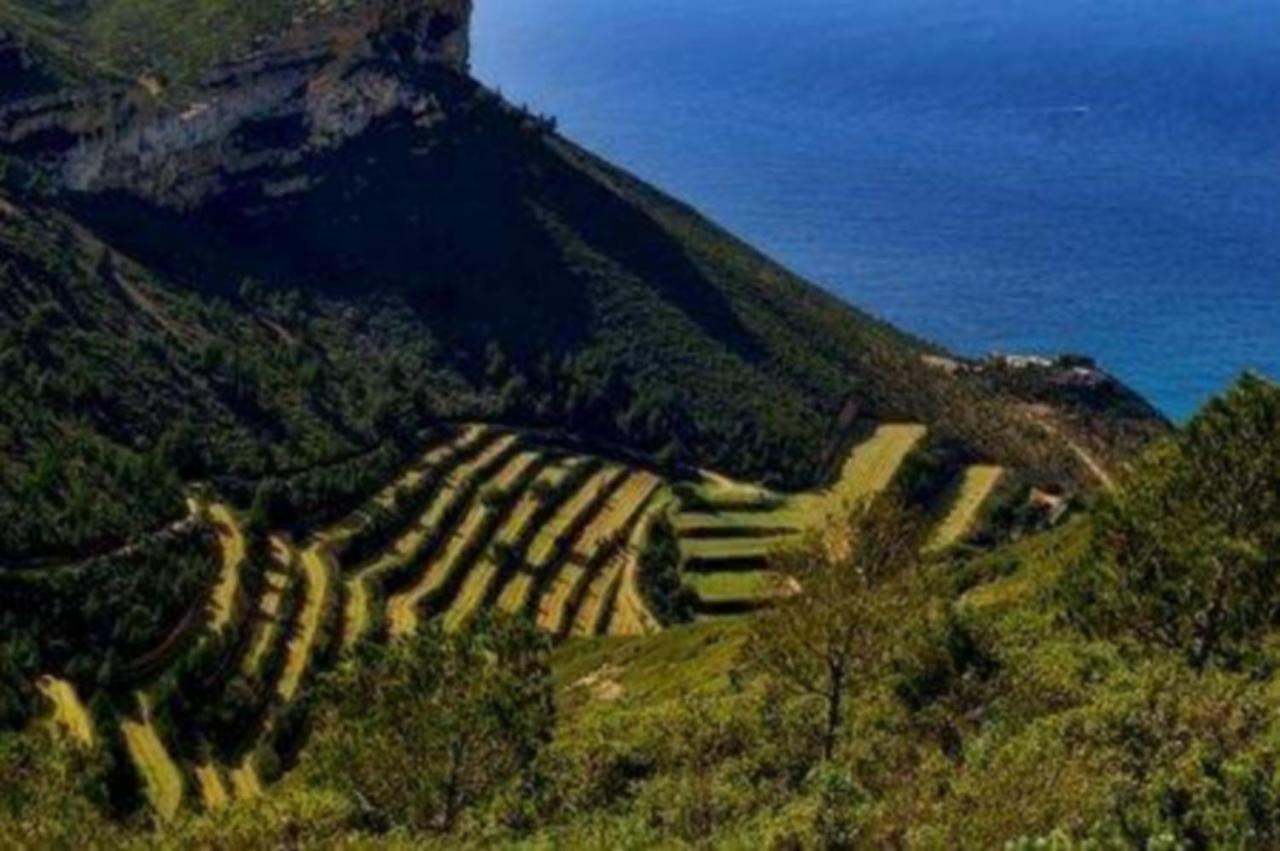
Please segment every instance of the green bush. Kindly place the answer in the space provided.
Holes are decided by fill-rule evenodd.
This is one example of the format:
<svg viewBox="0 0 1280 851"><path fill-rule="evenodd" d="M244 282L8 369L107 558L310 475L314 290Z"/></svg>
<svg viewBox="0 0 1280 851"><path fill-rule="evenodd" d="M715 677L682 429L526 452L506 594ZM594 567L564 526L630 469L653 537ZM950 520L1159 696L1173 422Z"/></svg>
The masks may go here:
<svg viewBox="0 0 1280 851"><path fill-rule="evenodd" d="M1124 635L1182 653L1197 670L1214 662L1237 667L1257 659L1268 629L1280 618L1280 435L1280 387L1248 377L1223 398L1210 403L1181 433L1149 451L1098 512L1094 548L1086 565L1068 575L1064 588L1082 626L1098 635Z"/></svg>

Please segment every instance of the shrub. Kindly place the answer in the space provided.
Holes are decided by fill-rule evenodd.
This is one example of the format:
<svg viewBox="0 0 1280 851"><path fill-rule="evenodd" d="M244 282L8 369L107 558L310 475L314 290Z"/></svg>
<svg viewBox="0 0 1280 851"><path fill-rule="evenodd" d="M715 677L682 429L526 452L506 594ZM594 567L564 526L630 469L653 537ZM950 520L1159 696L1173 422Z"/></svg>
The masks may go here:
<svg viewBox="0 0 1280 851"><path fill-rule="evenodd" d="M1149 451L1098 513L1094 548L1086 565L1068 575L1064 588L1079 625L1099 635L1123 635L1180 652L1198 670L1213 662L1239 667L1259 652L1264 631L1280 617L1280 387L1248 377L1222 399L1212 402L1182 433Z"/></svg>

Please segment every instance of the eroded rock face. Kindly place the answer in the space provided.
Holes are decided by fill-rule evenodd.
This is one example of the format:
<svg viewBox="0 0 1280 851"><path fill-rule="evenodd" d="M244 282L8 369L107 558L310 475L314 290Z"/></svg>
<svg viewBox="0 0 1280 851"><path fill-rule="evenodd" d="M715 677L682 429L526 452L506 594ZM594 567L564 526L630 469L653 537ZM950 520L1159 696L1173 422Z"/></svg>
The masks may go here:
<svg viewBox="0 0 1280 851"><path fill-rule="evenodd" d="M300 27L271 48L214 69L189 96L178 99L164 92L162 82L146 79L134 86L32 96L0 105L0 147L38 164L60 188L74 192L124 191L168 208L187 209L248 181L258 181L263 193L275 196L308 190L308 183L288 170L311 152L334 148L365 131L374 121L397 112L424 124L441 118L441 106L432 91L432 75L467 71L471 0L422 0L411 11L372 9ZM5 42L0 39L0 64L22 61L5 52Z"/></svg>

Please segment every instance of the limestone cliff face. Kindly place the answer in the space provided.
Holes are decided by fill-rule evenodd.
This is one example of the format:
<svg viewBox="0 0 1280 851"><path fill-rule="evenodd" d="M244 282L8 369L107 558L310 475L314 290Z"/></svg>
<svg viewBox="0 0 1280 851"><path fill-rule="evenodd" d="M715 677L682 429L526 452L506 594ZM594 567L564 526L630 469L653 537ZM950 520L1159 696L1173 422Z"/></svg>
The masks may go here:
<svg viewBox="0 0 1280 851"><path fill-rule="evenodd" d="M465 73L468 64L471 0L417 0L411 3L383 4L302 24L265 49L216 68L181 98L165 91L162 82L144 78L136 84L22 97L0 105L0 150L19 155L41 168L61 189L77 192L124 191L165 207L185 209L250 180L267 196L306 191L306 177L290 171L310 153L339 146L380 118L399 112L427 124L443 116L431 82L443 73ZM0 40L0 63L28 63L11 41Z"/></svg>

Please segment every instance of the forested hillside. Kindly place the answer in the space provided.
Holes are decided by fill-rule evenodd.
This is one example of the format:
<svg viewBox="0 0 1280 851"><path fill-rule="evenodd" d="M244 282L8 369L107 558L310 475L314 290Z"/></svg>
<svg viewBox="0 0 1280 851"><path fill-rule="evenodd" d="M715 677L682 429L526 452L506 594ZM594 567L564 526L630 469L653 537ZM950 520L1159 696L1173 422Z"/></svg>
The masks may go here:
<svg viewBox="0 0 1280 851"><path fill-rule="evenodd" d="M100 814L81 798L82 779L103 769L77 742L92 737L68 696L51 688L70 738L0 735L0 759L16 785L0 802L0 839L176 848L196 844L414 847L1267 848L1277 841L1275 626L1280 389L1253 378L1210 406L1179 435L1152 449L1091 516L987 555L921 560L913 555L926 527L891 494L851 518L853 549L824 555L815 543L779 556L773 565L802 579L804 590L762 615L677 628L646 639L575 641L553 650L528 627L484 620L459 633L429 629L413 639L370 650L319 685L320 709L295 769L266 797L182 817L142 836Z"/></svg>
<svg viewBox="0 0 1280 851"><path fill-rule="evenodd" d="M0 20L11 27L10 62L32 80L58 78L57 52L88 58L80 95L17 102L0 113L0 152L4 152L5 332L8 405L5 554L18 559L96 550L162 524L181 511L178 482L214 476L257 482L373 453L434 420L465 416L552 427L785 487L807 486L831 474L856 422L896 419L929 423L939 456L951 465L981 458L1002 463L1028 483L1072 492L1097 481L1072 449L1082 441L1109 463L1162 427L1157 415L1116 383L1087 421L1051 399L1047 417L1031 415L1005 383L927 366L928 347L801 282L684 207L559 138L550 122L509 106L465 77L465 3L359 4L327 16L308 6L273 43L242 34L275 32L286 3L252 12L206 3L194 17L159 4L150 25L168 48L112 63L111 23L140 15L138 2L65 4L10 0ZM182 88L132 88L108 67L172 77L171 63L192 67ZM347 80L321 98L316 87L326 80Z"/></svg>
<svg viewBox="0 0 1280 851"><path fill-rule="evenodd" d="M563 138L553 119L513 105L467 76L469 0L272 1L0 0L0 729L0 846L441 844L638 845L717 842L787 847L1000 842L1061 827L1107 835L1101 808L1066 824L1048 804L1007 823L960 825L973 796L1006 797L967 775L1047 716L1109 699L1111 678L1131 676L1131 642L1162 635L1157 657L1181 678L1262 676L1271 609L1237 573L1207 602L1178 586L1168 596L1204 610L1177 613L1150 598L1146 575L1179 558L1169 583L1200 581L1208 563L1265 575L1263 502L1246 509L1209 458L1219 443L1249 490L1275 487L1250 454L1273 437L1274 387L1248 382L1179 437L1151 407L1085 357L972 360L954 357L806 283L677 201ZM839 643L839 682L786 663L786 635ZM1168 525L1215 530L1202 547L1162 545Z"/></svg>

